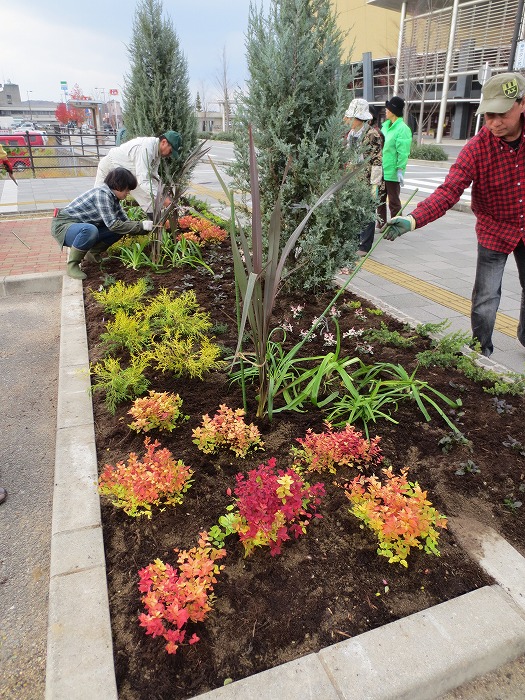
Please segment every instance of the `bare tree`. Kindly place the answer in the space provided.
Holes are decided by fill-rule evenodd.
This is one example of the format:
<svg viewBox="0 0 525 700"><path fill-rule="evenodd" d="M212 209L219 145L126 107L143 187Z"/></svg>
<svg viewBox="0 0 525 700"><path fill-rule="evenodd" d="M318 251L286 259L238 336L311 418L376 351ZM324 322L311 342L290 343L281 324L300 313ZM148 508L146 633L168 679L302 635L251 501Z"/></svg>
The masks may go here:
<svg viewBox="0 0 525 700"><path fill-rule="evenodd" d="M207 118L209 109L208 88L207 84L204 80L200 80L200 88L201 112L201 122L199 125L199 131L203 131L201 128L203 121L204 123L204 131L209 131L208 130Z"/></svg>
<svg viewBox="0 0 525 700"><path fill-rule="evenodd" d="M231 109L231 100L230 96L232 89L229 79L228 72L228 64L225 45L223 46L221 63L219 72L216 77L216 82L220 92L219 102L223 107L224 131L230 131Z"/></svg>

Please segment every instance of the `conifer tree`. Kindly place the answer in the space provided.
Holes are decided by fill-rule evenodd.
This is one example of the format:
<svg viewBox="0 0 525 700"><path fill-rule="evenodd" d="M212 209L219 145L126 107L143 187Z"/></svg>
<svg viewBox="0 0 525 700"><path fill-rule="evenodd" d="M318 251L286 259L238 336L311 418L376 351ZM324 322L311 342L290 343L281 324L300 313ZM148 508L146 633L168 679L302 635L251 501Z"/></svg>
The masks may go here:
<svg viewBox="0 0 525 700"><path fill-rule="evenodd" d="M128 49L130 60L130 72L125 77L124 122L127 138L158 135L167 130L175 130L181 134L183 141L182 155L178 161L165 159L162 165L169 167L171 175L176 177L178 167L197 143L197 127L194 109L190 94L187 61L181 49L171 19L163 17L162 0L140 0L135 10L132 39Z"/></svg>
<svg viewBox="0 0 525 700"><path fill-rule="evenodd" d="M342 60L342 36L329 0L272 0L268 15L251 4L246 44L249 75L246 91L237 95L237 108L234 131L236 162L230 170L235 186L249 190L249 175L247 142L248 124L252 125L257 152L263 217L268 222L289 156L292 164L283 191L283 240L287 238L325 189L343 175L348 156L345 146L343 116L351 96L346 89L350 72ZM362 226L373 218L373 206L368 187L360 179L350 180L349 186L316 211L295 250L296 271L288 278L291 286L313 290L329 285L336 271L353 258Z"/></svg>

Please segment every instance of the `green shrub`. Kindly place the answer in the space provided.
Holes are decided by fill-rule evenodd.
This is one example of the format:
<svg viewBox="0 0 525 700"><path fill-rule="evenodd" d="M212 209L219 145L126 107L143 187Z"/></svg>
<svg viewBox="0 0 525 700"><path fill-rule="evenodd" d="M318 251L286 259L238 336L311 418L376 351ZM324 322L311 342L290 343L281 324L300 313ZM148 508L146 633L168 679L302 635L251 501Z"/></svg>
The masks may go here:
<svg viewBox="0 0 525 700"><path fill-rule="evenodd" d="M441 146L429 144L418 145L413 141L410 152L410 158L415 159L433 161L444 161L448 160L448 155Z"/></svg>
<svg viewBox="0 0 525 700"><path fill-rule="evenodd" d="M151 281L144 277L138 280L135 284L130 285L126 285L123 281L119 280L113 285L107 288L97 291L92 290L92 295L96 301L102 305L105 312L115 314L118 309L128 312L132 312L138 309L142 304L143 299L151 287Z"/></svg>
<svg viewBox="0 0 525 700"><path fill-rule="evenodd" d="M205 218L220 227L228 231L230 226L230 219L225 219L213 213L209 208L208 204L193 195L190 195L183 198L185 204L195 210Z"/></svg>
<svg viewBox="0 0 525 700"><path fill-rule="evenodd" d="M93 378L91 392L102 391L105 395L105 405L110 414L114 415L118 404L144 394L148 387L150 381L143 375L148 363L146 357L133 357L130 366L126 368L122 368L118 359L109 357L91 366L90 372Z"/></svg>
<svg viewBox="0 0 525 700"><path fill-rule="evenodd" d="M234 137L232 132L199 132L199 138L210 140L229 141L233 141Z"/></svg>

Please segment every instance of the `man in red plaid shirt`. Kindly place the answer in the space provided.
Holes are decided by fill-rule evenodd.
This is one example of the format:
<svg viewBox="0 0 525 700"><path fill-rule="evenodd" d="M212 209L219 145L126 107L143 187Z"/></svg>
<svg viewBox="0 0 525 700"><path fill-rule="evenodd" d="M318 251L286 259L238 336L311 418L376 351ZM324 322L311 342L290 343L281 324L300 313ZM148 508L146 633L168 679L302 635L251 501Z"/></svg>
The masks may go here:
<svg viewBox="0 0 525 700"><path fill-rule="evenodd" d="M476 230L478 245L476 276L472 297L471 320L473 337L479 341L483 355L490 356L493 351L492 335L501 296L502 277L508 255L513 252L517 267L522 291L520 316L517 335L520 343L525 346L525 149L524 139L525 77L517 73L504 73L492 77L484 86L482 98L477 114L485 114L485 126L462 149L443 183L408 216L394 217L386 227L385 239L392 240L409 231L420 228L442 216L459 201L461 194L472 182L472 210L476 217Z"/></svg>

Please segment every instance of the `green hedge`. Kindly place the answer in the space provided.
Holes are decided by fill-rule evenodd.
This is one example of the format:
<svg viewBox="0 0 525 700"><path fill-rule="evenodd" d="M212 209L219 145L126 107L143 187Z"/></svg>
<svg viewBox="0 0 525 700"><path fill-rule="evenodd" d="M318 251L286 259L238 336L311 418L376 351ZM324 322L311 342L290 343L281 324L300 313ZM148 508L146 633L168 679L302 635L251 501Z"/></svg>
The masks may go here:
<svg viewBox="0 0 525 700"><path fill-rule="evenodd" d="M441 146L429 144L424 144L419 146L413 141L410 152L410 158L415 159L433 161L444 161L448 160L448 155Z"/></svg>
<svg viewBox="0 0 525 700"><path fill-rule="evenodd" d="M233 134L230 132L199 132L198 137L204 140L212 140L229 141L233 141Z"/></svg>

